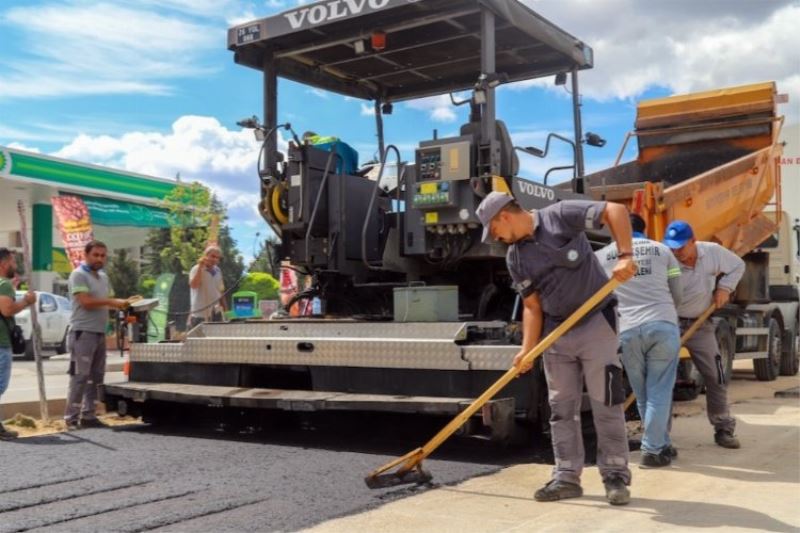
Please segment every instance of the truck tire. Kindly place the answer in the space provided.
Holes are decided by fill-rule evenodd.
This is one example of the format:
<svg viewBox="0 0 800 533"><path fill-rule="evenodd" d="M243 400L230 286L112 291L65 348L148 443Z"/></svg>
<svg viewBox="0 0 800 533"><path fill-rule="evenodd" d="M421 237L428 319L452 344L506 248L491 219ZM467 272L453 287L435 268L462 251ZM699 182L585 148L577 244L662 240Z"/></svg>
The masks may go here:
<svg viewBox="0 0 800 533"><path fill-rule="evenodd" d="M724 372L724 379L725 383L730 383L733 371L733 363L735 356L735 339L729 323L725 320L721 320L717 323L715 331Z"/></svg>
<svg viewBox="0 0 800 533"><path fill-rule="evenodd" d="M781 355L780 370L780 375L789 376L796 375L800 369L800 353L798 350L798 331L800 331L800 324L796 324L794 330L787 330L783 339L783 351Z"/></svg>
<svg viewBox="0 0 800 533"><path fill-rule="evenodd" d="M691 359L679 360L677 372L679 381L685 384L676 385L673 391L673 401L691 401L697 398L703 390L704 384L704 380L702 376L694 365Z"/></svg>
<svg viewBox="0 0 800 533"><path fill-rule="evenodd" d="M770 317L767 326L769 330L767 344L767 357L753 360L754 371L757 379L761 381L772 381L776 379L780 370L782 346L782 329L778 320L774 317Z"/></svg>

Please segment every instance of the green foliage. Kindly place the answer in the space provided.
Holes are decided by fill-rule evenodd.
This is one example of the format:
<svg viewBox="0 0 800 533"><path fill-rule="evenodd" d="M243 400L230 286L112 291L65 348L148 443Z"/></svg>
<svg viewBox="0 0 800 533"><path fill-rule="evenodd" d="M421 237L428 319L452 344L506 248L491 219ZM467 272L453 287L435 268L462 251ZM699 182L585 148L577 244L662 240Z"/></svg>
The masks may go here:
<svg viewBox="0 0 800 533"><path fill-rule="evenodd" d="M252 291L257 293L260 300L274 299L278 299L279 283L273 276L267 273L259 272L249 272L237 290L238 291Z"/></svg>
<svg viewBox="0 0 800 533"><path fill-rule="evenodd" d="M173 273L179 276L186 276L202 255L207 245L209 237L209 230L215 217L219 220L217 243L221 250L223 259L220 264L226 289L231 289L244 273L244 264L228 226L225 206L202 184L195 182L190 184L182 184L175 188L172 193L165 198L162 205L169 213L171 227L150 230L146 244L148 251L146 258L147 262L144 272L148 277L156 278L163 273Z"/></svg>
<svg viewBox="0 0 800 533"><path fill-rule="evenodd" d="M116 298L127 298L138 293L138 289L139 269L137 263L129 257L125 249L117 249L114 253L107 266L106 271L112 288Z"/></svg>
<svg viewBox="0 0 800 533"><path fill-rule="evenodd" d="M140 279L139 288L139 294L146 298L152 298L156 283L156 279L148 277Z"/></svg>
<svg viewBox="0 0 800 533"><path fill-rule="evenodd" d="M258 253L254 259L250 264L248 270L251 272L265 272L270 274L277 279L280 274L280 240L275 234L269 234L265 240L260 243L260 248Z"/></svg>

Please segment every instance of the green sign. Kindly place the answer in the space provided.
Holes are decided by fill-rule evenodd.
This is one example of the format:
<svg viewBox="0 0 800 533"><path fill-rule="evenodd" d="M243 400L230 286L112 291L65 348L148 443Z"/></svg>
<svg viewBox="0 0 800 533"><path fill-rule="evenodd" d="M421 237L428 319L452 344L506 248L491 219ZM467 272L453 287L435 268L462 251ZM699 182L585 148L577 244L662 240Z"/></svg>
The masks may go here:
<svg viewBox="0 0 800 533"><path fill-rule="evenodd" d="M153 297L159 299L159 305L150 312L150 319L153 323L148 325L148 342L157 342L165 340L166 329L168 320L170 296L171 291L175 278L175 274L166 273L159 276L156 280Z"/></svg>
<svg viewBox="0 0 800 533"><path fill-rule="evenodd" d="M118 200L87 196L81 196L89 211L91 221L93 225L116 226L153 227L162 228L169 227L168 212L164 209Z"/></svg>
<svg viewBox="0 0 800 533"><path fill-rule="evenodd" d="M0 174L13 177L35 179L68 186L85 187L101 191L124 194L149 199L162 199L174 189L176 183L145 176L96 166L77 163L51 157L0 147L1 156L0 163Z"/></svg>

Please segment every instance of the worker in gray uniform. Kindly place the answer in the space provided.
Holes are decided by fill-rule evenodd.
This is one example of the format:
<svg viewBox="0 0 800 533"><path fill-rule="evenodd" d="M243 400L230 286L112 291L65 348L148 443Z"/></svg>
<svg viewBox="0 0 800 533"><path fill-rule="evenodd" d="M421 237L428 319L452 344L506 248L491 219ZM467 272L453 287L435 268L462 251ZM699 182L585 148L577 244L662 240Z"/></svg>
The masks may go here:
<svg viewBox="0 0 800 533"><path fill-rule="evenodd" d="M69 344L71 348L69 372L70 379L64 418L68 431L82 428L106 426L96 417L96 406L99 388L103 384L106 365L106 327L109 316L109 308L124 309L127 305L126 300L109 298L110 288L108 276L103 270L107 261L107 247L102 241L91 241L85 245L85 261L69 275L69 290L72 297L72 313L70 323Z"/></svg>
<svg viewBox="0 0 800 533"><path fill-rule="evenodd" d="M518 367L527 353L606 283L608 278L591 249L585 230L608 226L619 248L618 260L612 275L622 283L633 277L637 269L632 257L631 229L626 207L618 204L587 201L564 201L536 211L524 211L509 194L492 191L481 203L476 212L484 227L484 242L495 239L508 244L507 265L514 284L523 301L523 344L513 363ZM609 295L591 313L555 342L544 354L544 366L552 415L550 420L555 462L552 479L534 494L536 501L551 501L582 496L580 479L584 463L584 452L580 417L584 382L590 398L594 422L598 437L597 463L605 486L608 501L615 505L628 504L631 475L628 466L628 442L622 405L626 397L622 379L622 367L618 351L615 299Z"/></svg>
<svg viewBox="0 0 800 533"><path fill-rule="evenodd" d="M642 438L640 468L668 467L677 454L669 436L673 390L679 357L680 337L676 307L681 302L682 294L680 265L668 246L645 237L645 221L639 216L633 213L630 217L633 233L633 252L638 269L634 278L616 289L615 293L619 300L620 326L620 340L623 365L636 398L638 410L644 427ZM617 261L617 244L612 243L595 253L601 264L609 274Z"/></svg>
<svg viewBox="0 0 800 533"><path fill-rule="evenodd" d="M666 230L664 242L671 249L681 265L681 276L683 288L683 299L677 309L682 332L689 328L697 318L713 303L720 308L728 302L745 271L744 261L732 252L716 243L697 241L690 225L681 219L669 224ZM735 449L741 446L734 434L736 420L731 416L727 400L727 384L713 322L708 319L685 344L691 355L692 361L702 376L706 387L707 415L715 430L715 441L719 446Z"/></svg>

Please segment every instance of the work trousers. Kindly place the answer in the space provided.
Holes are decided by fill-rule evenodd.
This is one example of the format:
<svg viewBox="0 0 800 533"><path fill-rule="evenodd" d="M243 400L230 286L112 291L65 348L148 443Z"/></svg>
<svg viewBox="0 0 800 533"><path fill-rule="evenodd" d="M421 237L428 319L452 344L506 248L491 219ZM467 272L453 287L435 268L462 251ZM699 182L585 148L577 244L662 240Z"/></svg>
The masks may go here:
<svg viewBox="0 0 800 533"><path fill-rule="evenodd" d="M100 386L103 384L106 364L106 339L105 334L85 331L70 332L70 342L71 350L69 371L70 375L70 382L64 419L69 422L76 422L80 419L89 420L96 418L96 405Z"/></svg>
<svg viewBox="0 0 800 533"><path fill-rule="evenodd" d="M712 321L706 321L684 345L690 351L692 362L702 376L706 387L707 414L709 421L717 432L723 430L733 433L735 428L735 420L730 414L727 398L727 383L725 379L723 365L715 332L715 327ZM691 321L681 319L681 335L691 325Z"/></svg>
<svg viewBox="0 0 800 533"><path fill-rule="evenodd" d="M609 306L605 312L597 312L561 337L544 354L544 366L549 393L551 435L555 459L553 479L579 484L585 458L581 426L581 410L584 382L591 402L592 414L597 435L597 465L604 480L613 475L619 476L629 485L631 477L628 462L629 452L623 407L625 397L622 382L622 367L617 349L618 345L614 307Z"/></svg>
<svg viewBox="0 0 800 533"><path fill-rule="evenodd" d="M668 321L652 321L623 331L620 335L623 365L636 398L638 410L644 427L641 448L643 452L658 454L671 444L669 435L673 389L675 384L680 345L680 337L678 325Z"/></svg>

